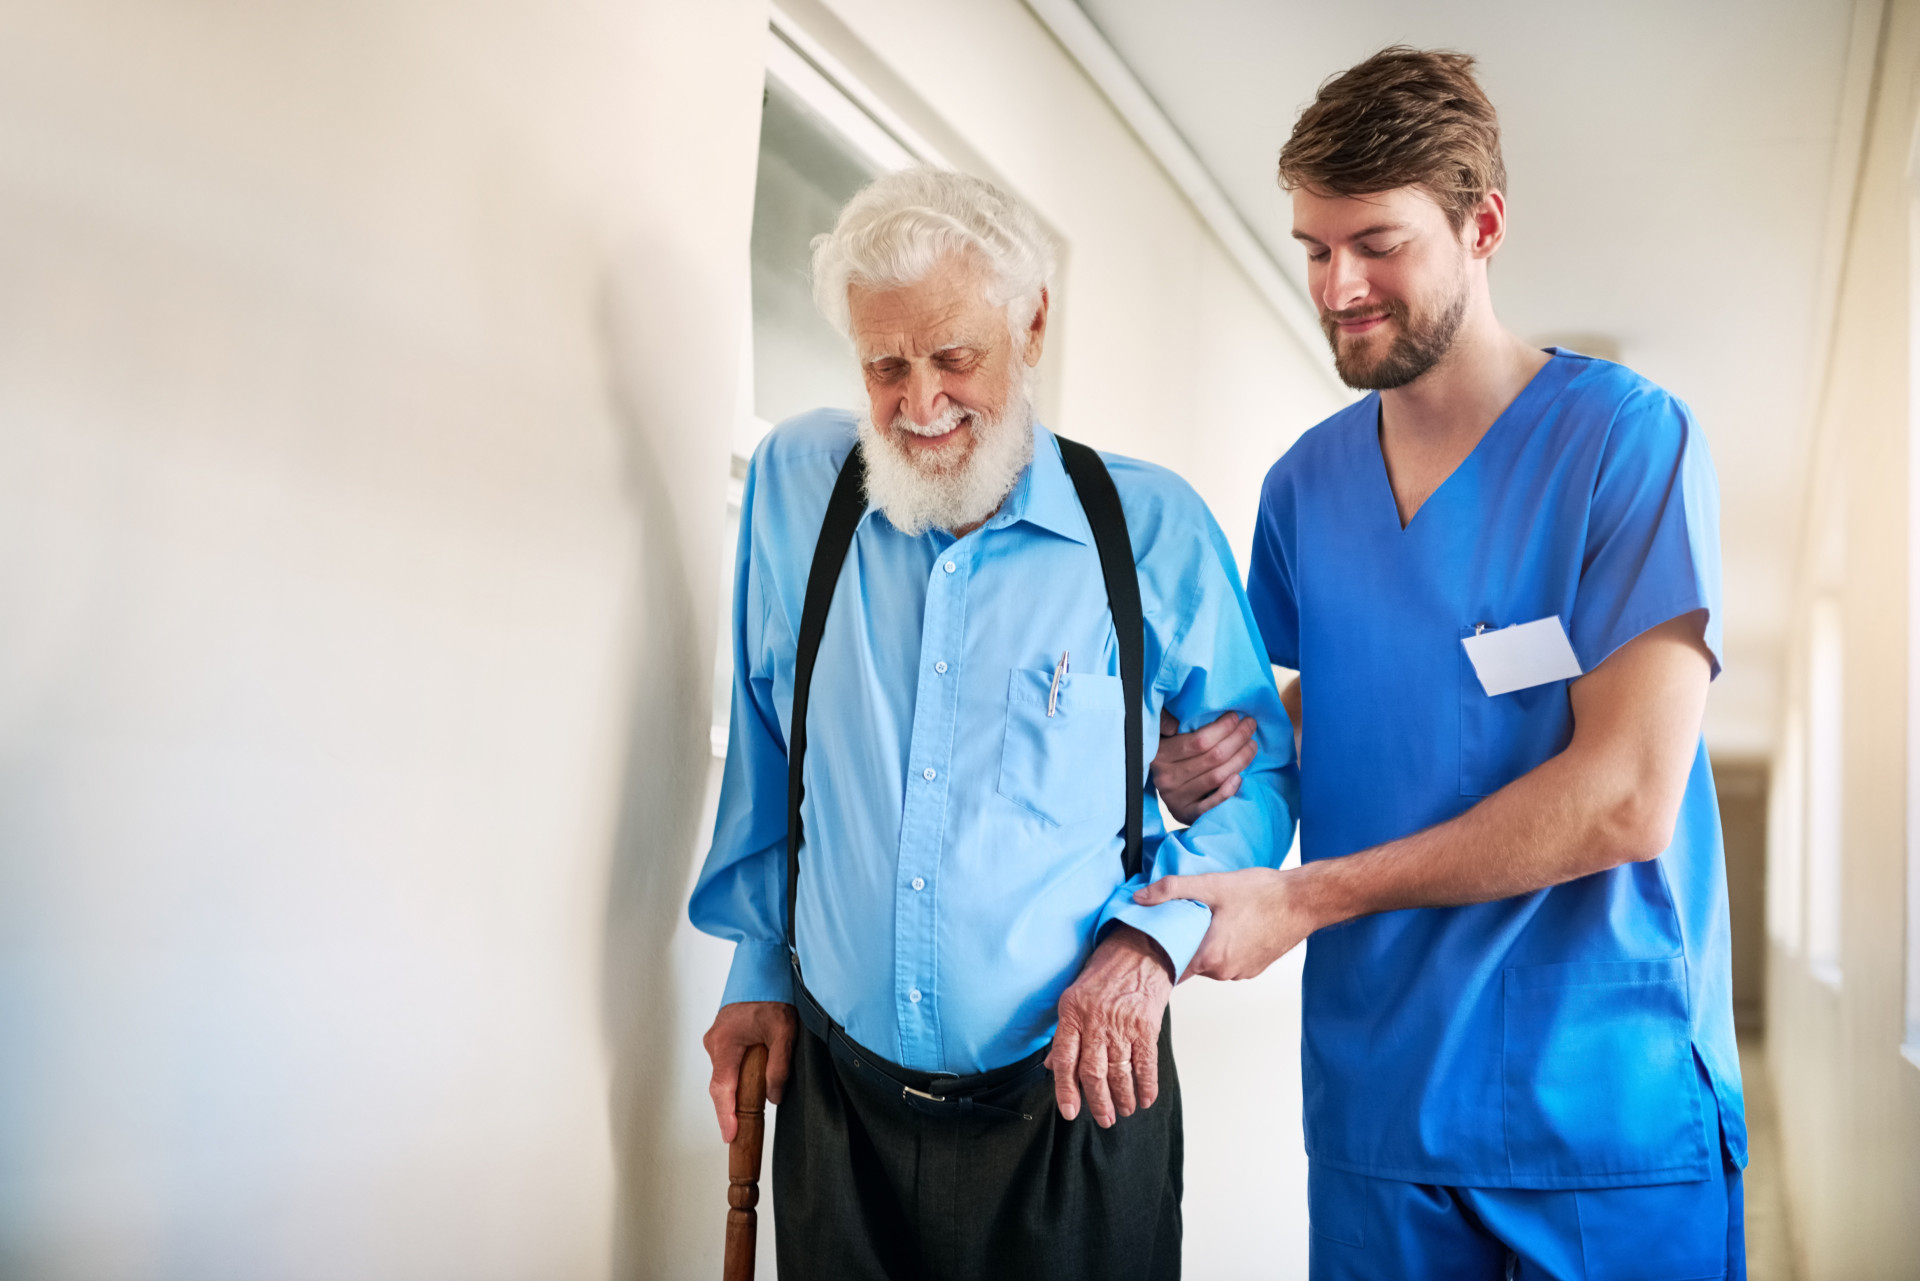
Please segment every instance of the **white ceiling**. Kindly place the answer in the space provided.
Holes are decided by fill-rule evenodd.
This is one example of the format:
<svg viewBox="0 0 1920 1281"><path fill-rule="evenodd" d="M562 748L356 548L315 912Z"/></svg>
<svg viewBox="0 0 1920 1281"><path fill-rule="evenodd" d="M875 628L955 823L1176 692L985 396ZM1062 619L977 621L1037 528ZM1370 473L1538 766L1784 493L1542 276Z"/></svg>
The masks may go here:
<svg viewBox="0 0 1920 1281"><path fill-rule="evenodd" d="M1828 250L1853 0L1759 0L1559 5L1523 0L1436 3L1417 0L1278 4L1268 0L1079 0L1084 10L1150 92L1284 270L1303 282L1304 258L1289 237L1289 209L1274 180L1275 159L1297 113L1323 79L1392 42L1461 49L1479 58L1482 82L1501 113L1512 229L1494 271L1495 304L1510 329L1539 341L1593 333L1617 343L1621 359L1688 401L1704 425L1719 472L1723 501L1727 666L1709 709L1708 740L1719 752L1761 752L1770 744L1799 518L1817 322Z"/></svg>

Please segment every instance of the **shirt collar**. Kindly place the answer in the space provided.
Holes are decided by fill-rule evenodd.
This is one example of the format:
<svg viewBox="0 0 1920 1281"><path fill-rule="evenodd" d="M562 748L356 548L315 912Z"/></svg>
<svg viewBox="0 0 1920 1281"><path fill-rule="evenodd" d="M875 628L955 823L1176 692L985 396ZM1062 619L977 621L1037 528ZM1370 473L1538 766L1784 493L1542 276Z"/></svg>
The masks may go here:
<svg viewBox="0 0 1920 1281"><path fill-rule="evenodd" d="M987 524L991 527L1001 527L1022 520L1076 542L1091 545L1091 530L1071 480L1066 472L1053 434L1036 421L1034 458L1000 510Z"/></svg>
<svg viewBox="0 0 1920 1281"><path fill-rule="evenodd" d="M1051 432L1035 420L1032 429L1034 436L1034 460L1025 468L995 515L986 522L985 529L1000 529L1022 521L1084 545L1092 545L1091 530ZM879 513L879 507L869 500L863 521Z"/></svg>

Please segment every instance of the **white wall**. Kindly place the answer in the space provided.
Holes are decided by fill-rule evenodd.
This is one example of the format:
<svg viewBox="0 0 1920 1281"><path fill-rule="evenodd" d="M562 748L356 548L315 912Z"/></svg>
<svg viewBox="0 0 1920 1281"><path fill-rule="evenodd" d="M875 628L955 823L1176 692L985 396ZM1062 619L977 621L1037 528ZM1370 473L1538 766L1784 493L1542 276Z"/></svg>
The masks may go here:
<svg viewBox="0 0 1920 1281"><path fill-rule="evenodd" d="M1801 1275L1817 1281L1912 1277L1920 1199L1920 1066L1902 1055L1907 995L1909 854L1915 823L1910 792L1909 657L1916 640L1908 625L1913 566L1909 562L1914 394L1911 213L1913 144L1920 113L1920 3L1896 0L1887 9L1861 173L1835 313L1829 378L1818 407L1791 611L1795 631L1783 696L1784 745L1775 758L1775 785L1787 792L1770 839L1781 846L1769 890L1797 920L1778 917L1768 967L1767 1048L1777 1095L1789 1224ZM1821 834L1823 724L1838 735L1838 821ZM1837 717L1817 708L1828 693L1812 639L1817 627L1838 639ZM1825 877L1818 866L1825 854L1838 854Z"/></svg>
<svg viewBox="0 0 1920 1281"><path fill-rule="evenodd" d="M764 13L760 3L217 5L77 2L0 8L0 802L0 1276L55 1278L567 1278L680 1273L661 1254L663 1181L684 1175L711 1190L704 1225L716 1254L725 1175L717 1141L687 1170L668 1167L664 1082L681 1028L666 950L694 848L706 754L705 680L745 277Z"/></svg>

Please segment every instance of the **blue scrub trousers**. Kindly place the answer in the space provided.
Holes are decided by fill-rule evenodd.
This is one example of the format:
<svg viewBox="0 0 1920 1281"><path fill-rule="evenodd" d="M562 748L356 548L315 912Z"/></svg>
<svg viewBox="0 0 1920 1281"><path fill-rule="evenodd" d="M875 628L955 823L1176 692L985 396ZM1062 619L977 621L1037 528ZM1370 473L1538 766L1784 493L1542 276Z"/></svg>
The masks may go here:
<svg viewBox="0 0 1920 1281"><path fill-rule="evenodd" d="M1742 1171L1727 1157L1717 1124L1713 1144L1722 1152L1722 1177L1695 1182L1562 1191L1424 1185L1371 1177L1309 1163L1310 1281L1401 1281L1420 1277L1467 1281L1746 1281ZM1712 1089L1702 1080L1703 1096L1712 1108Z"/></svg>
<svg viewBox="0 0 1920 1281"><path fill-rule="evenodd" d="M1440 1277L1452 1281L1743 1281L1746 1275L1741 1171L1728 1164L1723 1177L1700 1182L1589 1190L1545 1191L1419 1185L1354 1174L1314 1164L1309 1171L1311 1281L1401 1281Z"/></svg>

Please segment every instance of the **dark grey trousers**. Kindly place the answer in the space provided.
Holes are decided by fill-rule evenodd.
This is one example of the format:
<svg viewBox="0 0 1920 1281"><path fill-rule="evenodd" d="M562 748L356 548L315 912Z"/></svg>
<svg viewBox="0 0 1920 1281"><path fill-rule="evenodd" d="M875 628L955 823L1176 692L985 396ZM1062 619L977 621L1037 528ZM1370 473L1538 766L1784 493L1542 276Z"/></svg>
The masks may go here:
<svg viewBox="0 0 1920 1281"><path fill-rule="evenodd" d="M1161 1087L1156 1104L1102 1131L1086 1113L1067 1123L1055 1108L1052 1075L1039 1063L987 1075L986 1087L962 1103L953 1096L978 1078L953 1086L880 1060L828 1025L825 1038L803 1027L796 1040L791 1075L777 1112L773 1159L777 1251L782 1281L1013 1281L1024 1278L1070 1281L1172 1281L1180 1276L1182 1161L1181 1101L1167 1024L1158 1043ZM937 1104L902 1090L929 1085L948 1101Z"/></svg>

